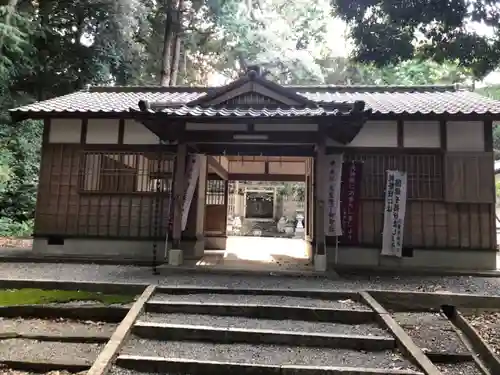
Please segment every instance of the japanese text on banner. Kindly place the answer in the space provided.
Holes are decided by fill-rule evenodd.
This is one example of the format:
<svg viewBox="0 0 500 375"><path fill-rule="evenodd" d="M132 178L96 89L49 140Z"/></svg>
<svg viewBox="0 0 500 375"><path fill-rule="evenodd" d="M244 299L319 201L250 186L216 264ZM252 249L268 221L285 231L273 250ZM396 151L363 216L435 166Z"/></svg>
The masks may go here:
<svg viewBox="0 0 500 375"><path fill-rule="evenodd" d="M326 193L327 195L325 211L325 235L330 236L340 236L342 232L340 212L340 193L342 173L343 154L327 155L328 168L327 179L327 186Z"/></svg>
<svg viewBox="0 0 500 375"><path fill-rule="evenodd" d="M403 240L404 220L406 208L406 186L407 178L405 172L397 171L388 171L387 178L385 206L382 250L381 254L391 256L401 257L403 244Z"/></svg>

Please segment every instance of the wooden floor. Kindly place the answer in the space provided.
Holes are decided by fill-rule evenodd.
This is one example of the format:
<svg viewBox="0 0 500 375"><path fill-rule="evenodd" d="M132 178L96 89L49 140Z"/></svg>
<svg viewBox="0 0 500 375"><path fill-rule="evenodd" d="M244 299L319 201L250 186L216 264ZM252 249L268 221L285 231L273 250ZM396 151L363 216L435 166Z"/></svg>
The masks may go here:
<svg viewBox="0 0 500 375"><path fill-rule="evenodd" d="M261 270L292 270L309 269L312 267L312 263L308 256L305 240L299 239L277 238L260 237L238 236L230 236L227 241L227 247L225 250L213 251L206 251L204 256L197 264L198 267L202 267L230 269Z"/></svg>

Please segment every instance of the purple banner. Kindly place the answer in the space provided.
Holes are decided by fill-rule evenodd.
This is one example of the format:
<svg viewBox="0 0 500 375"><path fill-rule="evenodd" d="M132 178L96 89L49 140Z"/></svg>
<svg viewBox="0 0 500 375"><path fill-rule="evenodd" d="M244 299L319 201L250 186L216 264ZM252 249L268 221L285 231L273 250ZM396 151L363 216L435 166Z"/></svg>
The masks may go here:
<svg viewBox="0 0 500 375"><path fill-rule="evenodd" d="M358 161L348 161L343 164L341 188L341 203L340 208L341 212L342 234L339 238L339 243L343 245L355 245L359 244L359 213L361 189L361 180L363 163Z"/></svg>

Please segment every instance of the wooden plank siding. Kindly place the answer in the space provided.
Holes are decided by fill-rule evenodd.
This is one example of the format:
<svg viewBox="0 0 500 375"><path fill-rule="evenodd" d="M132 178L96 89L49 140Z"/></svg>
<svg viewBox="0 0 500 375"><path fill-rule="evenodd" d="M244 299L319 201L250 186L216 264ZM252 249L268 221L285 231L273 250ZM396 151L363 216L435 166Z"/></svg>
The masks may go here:
<svg viewBox="0 0 500 375"><path fill-rule="evenodd" d="M363 160L364 165L360 211L360 224L359 239L361 246L381 246L385 179L386 170L393 168L408 171L408 200L405 227L404 246L416 248L457 249L493 249L495 245L494 199L488 193L491 182L486 172L492 162L488 153L461 154L462 164L473 163L465 169L450 166L452 155L437 149L415 151L402 149L368 150L346 150L345 160ZM86 145L74 144L45 144L43 149L35 224L35 236L41 236L118 238L125 239L150 239L154 237L154 207L156 192L141 187L141 168L132 168L131 154L138 160L144 155L148 161L149 172L153 171L153 177L171 176L172 152L151 152L147 144L141 149L134 146L133 151L111 150L95 145L89 149ZM213 187L207 187L205 232L225 233L226 192L222 188L223 181L211 183ZM101 176L99 182L85 183L89 171L85 165L89 155L100 161ZM165 237L168 220L166 216L169 193L164 191L160 202L159 239ZM467 183L473 184L481 190L474 190L469 187L458 191L467 191L467 195L450 196L453 185L462 186ZM448 178L450 170L466 170L458 177ZM159 172L156 161L158 157L164 162ZM110 159L102 164L103 158ZM475 155L475 161L468 157Z"/></svg>
<svg viewBox="0 0 500 375"><path fill-rule="evenodd" d="M204 230L207 235L226 235L227 221L227 185L226 181L216 179L214 180L207 180L206 189L205 223Z"/></svg>
<svg viewBox="0 0 500 375"><path fill-rule="evenodd" d="M408 199L405 220L404 246L410 248L437 249L494 249L496 245L494 221L495 210L494 197L491 193L493 186L491 180L492 161L490 153L461 153L459 162L453 159L455 163L470 164L474 167L459 169L465 173L449 179L450 158L458 156L442 152L438 149L430 149L425 151L395 150L364 152L359 149L353 151L346 150L344 160L363 160L363 172L361 194L359 240L360 246L380 247L382 243L382 236L384 209L384 193L387 169L398 169L408 173ZM453 197L447 196L447 192L453 190L469 192ZM336 242L333 237L327 237L328 246Z"/></svg>
<svg viewBox="0 0 500 375"><path fill-rule="evenodd" d="M140 184L135 184L140 176L139 170L134 176L130 174L131 166L125 166L116 159L118 153L104 150L85 151L79 144L44 144L43 155L40 173L39 192L35 220L35 236L87 237L124 238L148 239L153 238L154 206L157 194L154 190L146 191L137 191L137 187L141 188ZM86 177L85 157L91 154L95 159L106 160L101 166L109 167L112 163L116 169L101 169L101 173L99 183L84 183ZM165 189L160 193L162 197L159 201L160 219L158 223L160 229L158 235L163 239L166 234L169 191ZM128 152L127 155L156 157L168 162L172 157L171 153L147 153L147 147L144 151ZM169 173L157 173L158 177Z"/></svg>

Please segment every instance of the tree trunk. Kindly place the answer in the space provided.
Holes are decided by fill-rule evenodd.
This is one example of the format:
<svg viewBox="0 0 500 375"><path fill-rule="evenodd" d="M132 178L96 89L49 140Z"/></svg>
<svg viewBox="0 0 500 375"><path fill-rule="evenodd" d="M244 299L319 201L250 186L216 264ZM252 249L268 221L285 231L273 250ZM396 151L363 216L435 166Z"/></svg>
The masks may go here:
<svg viewBox="0 0 500 375"><path fill-rule="evenodd" d="M174 38L172 24L173 4L173 0L166 0L165 10L166 14L165 28L163 49L162 60L162 64L160 78L160 86L169 86L170 82L171 70L172 50L173 38Z"/></svg>
<svg viewBox="0 0 500 375"><path fill-rule="evenodd" d="M181 51L181 62L179 68L179 74L181 78L181 84L185 83L187 79L187 51L185 46L182 46Z"/></svg>
<svg viewBox="0 0 500 375"><path fill-rule="evenodd" d="M173 38L172 55L170 79L170 85L173 86L177 84L180 58L181 54L182 37L182 20L183 16L184 0L179 0L177 6L175 13L175 17L173 24Z"/></svg>
<svg viewBox="0 0 500 375"><path fill-rule="evenodd" d="M173 46L172 57L171 71L170 80L170 85L173 86L177 85L178 75L179 71L179 67L181 48L181 39L179 34L178 33L175 37L175 41Z"/></svg>

